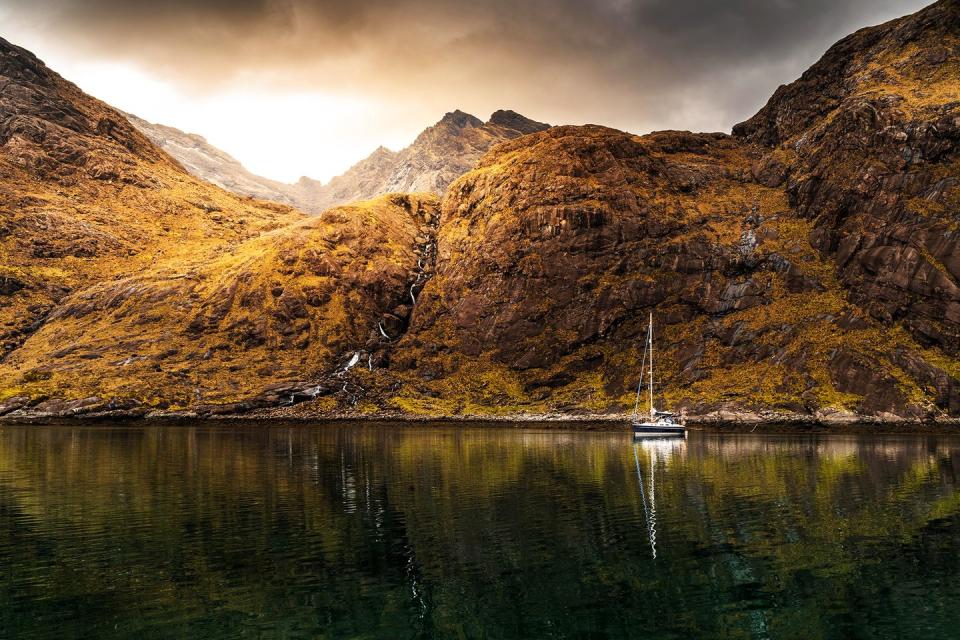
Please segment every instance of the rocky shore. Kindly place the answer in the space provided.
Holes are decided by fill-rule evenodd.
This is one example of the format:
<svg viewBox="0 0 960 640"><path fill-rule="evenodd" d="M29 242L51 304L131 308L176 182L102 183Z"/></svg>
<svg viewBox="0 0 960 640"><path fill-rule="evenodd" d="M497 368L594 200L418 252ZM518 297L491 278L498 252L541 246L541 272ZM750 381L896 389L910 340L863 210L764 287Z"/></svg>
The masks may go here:
<svg viewBox="0 0 960 640"><path fill-rule="evenodd" d="M242 414L238 413L187 410L169 411L127 407L107 408L91 399L38 408L25 406L11 410L11 402L0 403L0 425L95 424L110 422L145 425L172 424L242 424L257 427L291 424L326 423L500 426L511 425L526 428L566 428L578 430L626 429L632 420L629 413L554 412L504 414L420 415L392 412L366 414L354 411L321 413L283 409L261 409ZM960 417L944 416L909 418L893 414L867 415L837 411L814 414L801 414L774 410L756 411L723 409L704 413L687 415L687 423L691 430L771 433L828 431L832 433L943 433L960 435Z"/></svg>

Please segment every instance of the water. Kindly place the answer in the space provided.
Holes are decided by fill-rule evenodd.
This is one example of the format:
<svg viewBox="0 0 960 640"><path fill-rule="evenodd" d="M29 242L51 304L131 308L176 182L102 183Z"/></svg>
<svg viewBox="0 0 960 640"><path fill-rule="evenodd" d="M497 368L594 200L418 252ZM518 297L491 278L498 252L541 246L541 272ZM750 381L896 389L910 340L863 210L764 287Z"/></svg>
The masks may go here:
<svg viewBox="0 0 960 640"><path fill-rule="evenodd" d="M0 427L0 638L573 638L960 638L960 440L946 437L691 435L687 441L634 445L629 433L399 426Z"/></svg>

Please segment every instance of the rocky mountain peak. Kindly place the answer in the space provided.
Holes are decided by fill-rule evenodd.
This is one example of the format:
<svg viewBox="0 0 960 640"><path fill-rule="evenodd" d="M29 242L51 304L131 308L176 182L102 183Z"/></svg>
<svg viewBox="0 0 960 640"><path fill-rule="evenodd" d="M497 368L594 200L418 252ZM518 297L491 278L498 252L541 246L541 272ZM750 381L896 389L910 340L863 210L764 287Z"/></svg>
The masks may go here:
<svg viewBox="0 0 960 640"><path fill-rule="evenodd" d="M478 127L482 125L483 121L472 115L457 109L452 112L447 112L437 124L439 126L449 126L461 129L469 127Z"/></svg>
<svg viewBox="0 0 960 640"><path fill-rule="evenodd" d="M396 156L396 152L382 145L380 145L368 157L368 159L375 160L389 159Z"/></svg>
<svg viewBox="0 0 960 640"><path fill-rule="evenodd" d="M314 187L321 187L321 181L311 178L307 176L301 176L295 184L296 186L309 188Z"/></svg>
<svg viewBox="0 0 960 640"><path fill-rule="evenodd" d="M496 125L527 134L545 130L549 125L528 118L512 110L497 110L489 117L488 124Z"/></svg>
<svg viewBox="0 0 960 640"><path fill-rule="evenodd" d="M960 56L960 0L941 0L916 13L875 26L861 29L837 42L811 67L792 83L780 86L762 109L750 119L733 127L734 135L767 145L777 145L799 136L840 107L846 99L860 99L869 100L884 94L893 101L905 101L926 91L926 103L941 105L942 101L924 85L931 79L948 80L950 64Z"/></svg>
<svg viewBox="0 0 960 640"><path fill-rule="evenodd" d="M549 126L532 121L512 112L504 112L497 118L514 126L491 122L485 123L478 118L458 110L446 114L438 123L422 132L410 146L396 154L393 167L386 179L379 187L381 194L397 191L443 193L452 181L475 166L484 153L497 144Z"/></svg>
<svg viewBox="0 0 960 640"><path fill-rule="evenodd" d="M46 77L54 75L35 55L27 50L17 46L0 37L0 74L7 78L24 79L35 83Z"/></svg>

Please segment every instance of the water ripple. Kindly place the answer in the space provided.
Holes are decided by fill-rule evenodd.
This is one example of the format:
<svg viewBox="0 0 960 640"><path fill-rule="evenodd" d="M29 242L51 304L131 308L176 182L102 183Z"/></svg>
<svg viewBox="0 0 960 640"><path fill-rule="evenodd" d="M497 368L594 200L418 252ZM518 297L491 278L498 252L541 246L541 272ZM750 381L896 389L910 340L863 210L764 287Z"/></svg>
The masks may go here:
<svg viewBox="0 0 960 640"><path fill-rule="evenodd" d="M693 435L687 440L635 444L626 433L480 429L333 426L260 428L194 425L174 428L92 427L4 427L0 438L0 638L470 637L805 637L949 637L960 624L960 494L956 486L960 441L952 438Z"/></svg>

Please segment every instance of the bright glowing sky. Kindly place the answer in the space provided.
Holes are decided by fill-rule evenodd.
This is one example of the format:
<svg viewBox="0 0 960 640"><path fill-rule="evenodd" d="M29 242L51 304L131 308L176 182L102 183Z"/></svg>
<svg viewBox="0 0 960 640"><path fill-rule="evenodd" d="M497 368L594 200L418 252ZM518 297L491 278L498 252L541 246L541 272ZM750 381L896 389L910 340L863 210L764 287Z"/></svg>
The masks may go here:
<svg viewBox="0 0 960 640"><path fill-rule="evenodd" d="M426 124L407 117L394 106L364 96L310 91L260 89L255 82L226 86L208 93L197 93L160 78L135 63L76 59L51 48L49 55L38 54L47 64L91 94L118 108L146 119L203 135L209 142L233 155L254 173L290 183L305 175L325 181L366 156L380 144L396 150L407 145Z"/></svg>
<svg viewBox="0 0 960 640"><path fill-rule="evenodd" d="M498 108L511 108L534 119L559 124L599 123L639 133L666 128L728 131L733 124L752 115L779 84L793 80L839 38L856 29L914 11L926 3L921 0L460 0L158 0L148 5L129 0L0 0L1 36L36 53L48 65L92 95L140 117L202 135L258 174L289 182L306 175L326 181L382 145L398 150L446 112L459 108L484 118Z"/></svg>

